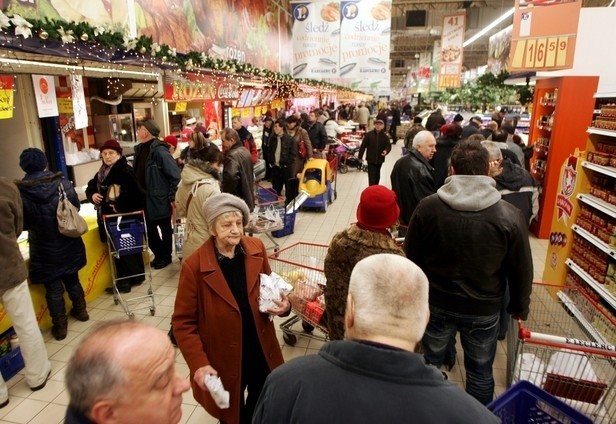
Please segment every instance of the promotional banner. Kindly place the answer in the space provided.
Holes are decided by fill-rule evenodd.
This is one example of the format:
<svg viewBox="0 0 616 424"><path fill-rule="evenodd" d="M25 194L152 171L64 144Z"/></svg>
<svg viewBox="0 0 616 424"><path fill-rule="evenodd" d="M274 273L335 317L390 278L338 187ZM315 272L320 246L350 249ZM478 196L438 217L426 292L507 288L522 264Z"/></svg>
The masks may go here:
<svg viewBox="0 0 616 424"><path fill-rule="evenodd" d="M511 49L511 42L513 27L512 25L506 28L505 28L489 38L488 59L488 68L490 72L496 75L503 71L507 71L508 67L509 56Z"/></svg>
<svg viewBox="0 0 616 424"><path fill-rule="evenodd" d="M509 71L534 70L534 71L568 69L573 66L574 52L580 11L582 4L582 0L516 0L516 9L514 15Z"/></svg>
<svg viewBox="0 0 616 424"><path fill-rule="evenodd" d="M339 65L340 23L340 2L291 2L291 11L294 19L293 26L293 77L300 78L323 79L337 76Z"/></svg>
<svg viewBox="0 0 616 424"><path fill-rule="evenodd" d="M441 40L440 65L440 71L438 85L439 89L460 87L463 58L463 48L465 29L466 14L464 12L456 14L443 16L443 30Z"/></svg>
<svg viewBox="0 0 616 424"><path fill-rule="evenodd" d="M206 101L213 100L230 101L237 100L240 95L240 87L238 82L223 77L203 76L198 76L193 74L189 74L187 79L179 79L165 85L165 100L173 102L182 101Z"/></svg>
<svg viewBox="0 0 616 424"><path fill-rule="evenodd" d="M75 129L80 129L88 126L88 116L83 84L82 75L71 75L70 79L72 98L72 106L74 117Z"/></svg>
<svg viewBox="0 0 616 424"><path fill-rule="evenodd" d="M10 75L0 75L0 119L8 119L13 117L14 98L13 94L14 84L14 76Z"/></svg>
<svg viewBox="0 0 616 424"><path fill-rule="evenodd" d="M58 107L56 99L56 93L54 77L52 76L32 75L34 89L39 118L58 116Z"/></svg>
<svg viewBox="0 0 616 424"><path fill-rule="evenodd" d="M390 62L389 58L391 37L391 1L385 0L362 0L358 1L340 1L341 23L341 36L339 76L347 80L346 85L355 90L368 91L373 93L390 90Z"/></svg>

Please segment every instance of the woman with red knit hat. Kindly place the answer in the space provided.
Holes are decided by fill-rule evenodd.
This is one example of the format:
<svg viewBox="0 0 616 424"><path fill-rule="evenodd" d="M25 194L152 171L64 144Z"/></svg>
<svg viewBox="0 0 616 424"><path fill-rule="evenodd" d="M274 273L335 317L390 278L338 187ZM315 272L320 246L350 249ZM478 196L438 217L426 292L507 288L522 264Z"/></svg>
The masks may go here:
<svg viewBox="0 0 616 424"><path fill-rule="evenodd" d="M396 195L392 190L380 185L371 185L362 192L357 210L357 223L351 225L346 229L334 235L329 247L324 264L324 270L327 282L325 290L325 299L329 336L330 340L339 340L344 338L344 319L350 276L353 269L357 262L364 258L375 254L386 253L405 255L388 230L398 221L399 209L396 199Z"/></svg>

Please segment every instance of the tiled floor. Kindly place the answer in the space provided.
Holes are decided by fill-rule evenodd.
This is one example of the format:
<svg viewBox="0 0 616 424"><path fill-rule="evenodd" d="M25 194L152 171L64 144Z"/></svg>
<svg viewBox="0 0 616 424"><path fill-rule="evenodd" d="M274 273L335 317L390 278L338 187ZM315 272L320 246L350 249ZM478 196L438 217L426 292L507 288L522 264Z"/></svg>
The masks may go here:
<svg viewBox="0 0 616 424"><path fill-rule="evenodd" d="M52 376L44 390L31 392L20 373L9 381L10 404L0 411L0 424L11 423L53 424L62 423L69 397L63 384L65 367L75 347L84 334L96 322L125 316L120 306L114 304L111 296L104 295L88 305L91 319L87 322L78 322L69 317L69 336L61 342L55 341L47 331L45 337L48 354L52 364ZM326 212L302 212L297 215L294 235L275 240L282 247L301 241L327 244L333 235L355 220L355 213L361 191L367 186L367 174L351 169L346 175L339 175L336 188L337 198ZM157 308L155 316L150 316L148 309L136 313L137 319L151 324L166 332L168 329L176 292L180 266L177 258L171 265L162 270L152 272ZM185 393L184 398L182 423L195 424L216 423L195 401L190 393ZM283 345L282 332L278 331L283 353L286 360L300 356L316 353L324 342L300 337L294 347ZM505 387L506 345L500 342L494 366L496 383L496 394L501 393ZM543 271L547 246L547 240L539 240L531 237L535 272L535 280L540 280ZM382 170L382 184L390 186L389 176L394 163L401 154L400 142L393 149ZM449 374L450 379L463 385L464 379L464 366L456 365ZM188 376L188 368L178 350L176 363L180 372ZM273 247L272 241L262 237L267 246ZM145 292L146 286L141 286L136 290ZM462 362L460 355L458 365Z"/></svg>

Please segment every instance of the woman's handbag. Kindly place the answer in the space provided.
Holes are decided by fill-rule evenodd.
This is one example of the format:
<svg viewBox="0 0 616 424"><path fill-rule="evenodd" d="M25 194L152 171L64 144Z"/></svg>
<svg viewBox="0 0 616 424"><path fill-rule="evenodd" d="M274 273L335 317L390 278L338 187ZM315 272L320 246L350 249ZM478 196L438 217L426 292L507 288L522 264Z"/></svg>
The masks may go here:
<svg viewBox="0 0 616 424"><path fill-rule="evenodd" d="M59 200L56 213L58 222L58 229L60 233L66 236L76 238L80 237L88 231L88 226L84 218L80 216L76 207L68 199L61 182L58 188L59 196Z"/></svg>

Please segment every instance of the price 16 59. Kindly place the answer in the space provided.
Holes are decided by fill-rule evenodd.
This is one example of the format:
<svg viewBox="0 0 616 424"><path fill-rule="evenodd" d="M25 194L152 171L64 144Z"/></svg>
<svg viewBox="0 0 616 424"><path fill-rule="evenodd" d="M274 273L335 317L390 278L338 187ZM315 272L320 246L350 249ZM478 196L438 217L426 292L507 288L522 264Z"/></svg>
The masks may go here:
<svg viewBox="0 0 616 424"><path fill-rule="evenodd" d="M528 39L519 39L515 45L513 57L511 64L511 69L534 69L561 68L567 65L567 56L570 51L569 47L570 43L575 41L573 37L563 36L559 37L552 37Z"/></svg>

